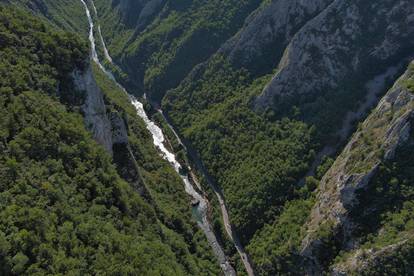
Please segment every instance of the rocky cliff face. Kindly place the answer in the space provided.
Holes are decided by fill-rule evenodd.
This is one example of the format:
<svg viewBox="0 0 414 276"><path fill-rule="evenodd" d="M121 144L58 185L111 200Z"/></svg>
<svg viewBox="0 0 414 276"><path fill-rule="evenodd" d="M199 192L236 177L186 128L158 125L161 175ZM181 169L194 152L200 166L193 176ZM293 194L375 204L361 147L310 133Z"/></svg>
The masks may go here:
<svg viewBox="0 0 414 276"><path fill-rule="evenodd" d="M86 92L86 98L82 109L84 113L84 118L86 126L93 134L94 139L100 144L109 152L112 154L112 140L111 123L107 115L103 95L96 82L93 76L92 70L89 66L84 72L74 72L73 77L76 89Z"/></svg>
<svg viewBox="0 0 414 276"><path fill-rule="evenodd" d="M409 139L414 117L414 95L407 85L414 78L414 73L411 65L410 69L403 75L380 102L377 107L359 128L328 172L323 178L321 182L316 202L307 225L307 234L302 244L302 255L311 260L309 267L309 274L318 274L320 270L320 261L321 251L324 245L323 237L328 232L331 240L335 240L337 247L344 249L352 249L355 245L351 235L354 225L350 216L350 211L358 203L356 195L357 191L363 191L375 174L379 165L382 161L392 159L398 146L404 143Z"/></svg>
<svg viewBox="0 0 414 276"><path fill-rule="evenodd" d="M271 60L270 66L275 66L284 52L283 51L297 31L306 24L309 20L317 15L330 4L333 0L312 0L308 1L298 0L287 1L283 0L277 0L264 5L251 15L247 20L243 28L231 39L223 45L219 52L229 57L232 62L239 66L251 69L252 71L261 70L264 68L256 68L258 63L257 60L266 58Z"/></svg>
<svg viewBox="0 0 414 276"><path fill-rule="evenodd" d="M127 144L128 142L128 134L127 127L126 127L124 119L120 116L120 114L116 112L112 112L109 116L111 124L112 130L112 140L113 144Z"/></svg>
<svg viewBox="0 0 414 276"><path fill-rule="evenodd" d="M280 175L286 173L290 177L297 174L276 165L276 153L243 167L245 160L237 160L240 149L263 145L274 146L283 160L292 158L292 150L284 150L276 143L282 139L278 133L263 132L279 120L277 112L269 112L264 115L251 112L249 102L239 110L226 103L246 98L248 87L239 88L246 79L231 78L232 73L242 68L247 69L247 84L275 70L274 76L254 103L257 109L298 108L300 115L282 114L290 119L316 125L315 129L323 135L329 132L342 138L340 142L345 142L353 129L353 121L359 121L366 111L376 105L383 88L388 88L413 53L414 39L414 6L410 0L363 1L359 0L278 0L266 1L243 22L247 15L259 5L259 1L245 1L258 4L240 7L244 11L231 16L225 13L237 6L237 1L177 1L155 0L96 0L98 12L110 45L114 43L110 51L140 88L150 96L174 87L192 70L182 85L172 92L176 124L182 133L193 133L186 138L202 152L210 140L217 142L219 150L204 153L203 159L224 185L227 198L233 200L231 206L243 233L260 231L261 223L253 210L259 205L251 202L266 202L263 213L270 211L263 220L269 224L281 218L268 209L279 209L292 198L284 198L278 203L272 197ZM412 78L412 71L407 71L358 130L321 182L318 195L306 228L306 237L297 237L297 247L276 252L276 246L258 252L254 263L272 276L280 267L278 258L287 254L295 255L300 247L300 259L310 260L305 264L309 274L320 274L328 271L329 263L323 263L325 258L331 260L343 249L353 254L345 261L335 266L332 271L338 275L353 273L360 267L374 265L384 256L400 247L399 243L376 250L360 250L353 233L357 225L350 212L359 202L357 194L373 184L372 179L378 176L379 163L392 158L397 147L406 141L412 128L413 95L405 85L406 80ZM74 76L78 89L86 91L85 121L97 141L112 153L120 175L146 196L145 188L133 153L128 145L127 121L117 111L108 111L102 94L89 69L85 73L76 72ZM336 121L338 129L327 129L307 118L315 116L313 112L303 112L301 104L314 104L319 97L324 99L312 111L324 113L328 101L331 107L319 121L326 123L325 118L337 116L337 109L343 108ZM235 167L234 172L223 177L215 165L215 159L227 159L228 155L231 162L220 167ZM326 95L346 95L348 91L358 95L357 99L349 97L332 103L325 99ZM331 141L320 139L317 143L330 148L319 156L335 154ZM219 152L228 148L223 141L235 133L228 144L241 145L235 150L231 149L220 157ZM240 176L251 181L234 189L237 184L227 180ZM263 236L272 233L275 237L270 244L280 236L277 222ZM216 59L216 49L230 64L231 69L220 67L222 59ZM243 199L244 193L252 183L258 186ZM241 123L242 128L233 131L228 125ZM276 167L275 173L262 177L256 172L271 172ZM367 102L351 110L365 95ZM233 26L217 39L224 26ZM297 160L308 159L304 150ZM250 129L251 123L259 121L257 129ZM254 133L250 138L239 139L249 132ZM370 253L373 258L364 262L363 257ZM219 68L220 79L211 72ZM279 183L298 182L287 178ZM323 252L329 247L334 247L335 252ZM202 14L207 14L201 22L196 21ZM211 115L214 124L203 118ZM321 159L309 170L314 172ZM308 213L304 217L297 229L301 228ZM295 131L290 125L285 132ZM369 89L369 79L375 82ZM219 133L207 136L219 128ZM290 194L286 188L280 194ZM220 7L210 14L212 7ZM231 40L221 43L233 34ZM250 172L240 173L248 167ZM276 270L268 269L270 263ZM261 142L255 141L260 137L264 137ZM111 34L123 34L117 38ZM263 87L258 83L257 91ZM326 246L327 241L335 244ZM196 7L188 8L194 2ZM311 146L317 150L319 145Z"/></svg>
<svg viewBox="0 0 414 276"><path fill-rule="evenodd" d="M344 261L336 265L332 269L332 276L360 275L367 269L371 267L380 267L388 260L392 259L396 252L403 255L410 251L409 244L412 244L414 240L414 236L413 235L407 236L401 241L395 244L390 245L379 248L360 249L358 250ZM409 264L407 268L407 274L414 269L414 264Z"/></svg>
<svg viewBox="0 0 414 276"><path fill-rule="evenodd" d="M377 1L346 1L336 0L329 5L317 16L308 22L296 33L286 49L278 67L277 72L262 93L256 100L255 104L257 108L262 109L274 106L274 101L283 105L284 99L292 101L300 95L309 97L318 93L337 89L351 79L363 78L376 73L382 67L398 63L410 50L414 44L414 7L409 0L397 1L393 0ZM328 2L319 3L313 3L303 13L314 13ZM292 15L292 20L298 17Z"/></svg>
<svg viewBox="0 0 414 276"><path fill-rule="evenodd" d="M73 78L76 90L85 91L86 95L85 103L82 107L82 111L84 112L84 118L85 124L89 131L91 131L95 140L105 148L109 153L113 154L113 144L126 144L128 141L128 135L124 120L120 117L118 113L109 113L105 105L104 96L97 84L92 72L91 66L89 67L83 72L75 71L73 74Z"/></svg>

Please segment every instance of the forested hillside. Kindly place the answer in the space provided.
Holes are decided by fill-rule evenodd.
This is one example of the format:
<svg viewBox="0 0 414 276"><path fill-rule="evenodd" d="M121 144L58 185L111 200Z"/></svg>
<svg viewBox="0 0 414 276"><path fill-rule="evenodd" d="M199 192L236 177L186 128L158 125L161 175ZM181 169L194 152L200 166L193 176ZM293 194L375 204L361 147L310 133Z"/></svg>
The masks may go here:
<svg viewBox="0 0 414 276"><path fill-rule="evenodd" d="M239 31L204 62L196 66L176 88L169 90L163 101L163 108L184 139L195 148L209 173L222 188L230 211L230 217L250 253L259 274L298 273L297 267L305 267L300 252L305 235L304 228L315 200L313 192L333 161L320 155L319 152L335 156L339 144L344 143L353 128L352 123L363 119L367 111L393 82L408 62L409 46L413 41L412 28L406 28L405 22L409 22L413 6L406 1L399 4L395 1L372 4L337 1L311 1L304 3L297 1L268 1L262 4L248 17ZM149 52L141 52L139 57L125 56L119 60L119 64L127 64L129 70L140 67L130 63L158 52L161 47L151 48L154 42L144 41L145 37L158 34L151 24L138 32L142 35L135 39ZM316 157L318 169L314 178L308 178L304 187L300 185ZM162 93L169 87L161 87L154 91L150 83L142 81L144 91L148 93ZM175 41L175 31L165 28L164 44ZM271 99L265 96L280 85L286 89ZM349 66L347 56L351 53L355 54L357 61ZM155 27L164 15L161 11L154 21ZM334 88L322 87L324 82L335 83ZM354 75L347 71L350 66L359 71ZM121 40L109 36L108 40L115 44ZM337 21L333 20L334 11L340 11ZM227 2L216 6L226 10ZM180 63L179 57L171 57L175 62ZM205 1L203 6L207 7L212 1ZM118 56L117 50L113 49L114 56ZM204 30L205 37L211 33ZM128 53L131 47L122 50ZM376 49L372 54L363 54ZM318 33L321 26L327 26ZM335 30L344 31L342 35ZM166 84L160 80L159 85ZM326 48L332 51L325 53Z"/></svg>
<svg viewBox="0 0 414 276"><path fill-rule="evenodd" d="M414 250L413 215L413 90L414 2L407 0L358 1L352 0L86 0L94 25L93 32L99 58L125 88L144 102L150 118L162 127L168 138L164 145L188 166L179 172L200 180L198 188L210 203L208 217L237 275L412 275ZM75 230L80 219L73 214L87 214L100 223L93 224L101 237L92 246L83 239L82 226L73 239L84 250L107 250L113 264L120 265L125 252L129 258L124 271L142 268L142 274L218 275L220 270L203 234L198 228L179 176L161 157L142 121L123 90L95 65L90 65L87 56L88 21L81 0L8 0L9 4L23 8L42 19L28 19L2 11L5 20L15 21L13 27L3 23L1 33L4 85L1 135L4 152L2 173L9 179L4 189L6 203L25 196L19 207L34 203L27 198L41 198L36 208L44 210L56 205L56 212L46 216L57 233L67 217ZM2 230L5 267L11 271L18 262L25 272L31 264L49 268L37 259L45 243L80 262L87 273L103 262L98 253L84 259L81 250L63 249L44 234L35 231L36 246L27 245L18 234L22 227L30 232L30 227L14 222ZM89 116L84 107L88 94L73 88L72 77L91 70L104 102L105 113L112 127L126 128L123 142L111 142L112 151L106 152L92 138L98 141L96 127L81 120ZM71 216L58 212L64 204L70 204L72 194L82 198ZM33 182L45 183L58 190L56 198L45 202L42 185ZM27 98L41 106L51 106L45 111L26 108ZM65 121L70 120L77 131L66 133ZM34 163L40 167L39 172L29 174ZM18 25L30 24L29 32ZM55 173L64 175L55 183ZM157 258L156 266L147 266ZM67 184L75 190L64 190ZM193 207L201 203L193 199ZM12 204L4 203L4 211Z"/></svg>
<svg viewBox="0 0 414 276"><path fill-rule="evenodd" d="M412 86L414 73L412 63L407 70L381 100L365 121L361 123L342 152L321 181L315 204L306 227L306 236L302 242L301 254L310 260L309 268L317 272L333 264L333 270L340 271L344 269L357 273L363 266L362 272L368 275L384 274L399 275L408 275L412 268L413 215L412 211L413 197L413 165L412 154L413 136L414 96ZM367 260L361 260L359 265L337 267L336 262L354 262L352 254L360 255L372 251ZM384 266L372 267L376 262L384 262ZM335 255L339 256L333 261Z"/></svg>
<svg viewBox="0 0 414 276"><path fill-rule="evenodd" d="M1 190L0 259L2 275L32 275L61 274L68 275L125 274L162 275L215 274L219 271L202 235L191 220L191 213L180 181L167 164L161 161L152 147L144 126L136 117L128 102L119 97L123 93L96 71L98 83L106 93L108 101L113 97L112 107L128 114L131 131L131 145L142 167L143 177L150 190L153 201L141 194L119 176L120 167L115 167L109 154L93 140L91 134L86 130L81 114L86 91L77 91L74 87L71 73L75 70L84 71L89 65L87 44L76 35L55 30L47 24L20 10L0 7L1 63L0 69L1 79L1 145L0 168Z"/></svg>
<svg viewBox="0 0 414 276"><path fill-rule="evenodd" d="M60 28L64 30L75 32L80 32L86 35L87 33L87 19L84 15L84 11L81 5L78 1L64 0L55 1L53 0L5 0L4 2L12 4L17 6L26 8L30 11L34 12L38 15L44 16L50 22L56 24Z"/></svg>
<svg viewBox="0 0 414 276"><path fill-rule="evenodd" d="M153 99L159 101L164 95L165 91L176 86L191 70L197 64L204 61L219 48L222 43L238 30L242 24L245 17L260 4L261 0L231 0L223 1L219 0L175 1L141 1L152 6L154 15L144 21L131 25L130 18L138 13L142 19L143 13L134 8L134 1L117 1L97 0L95 4L100 15L99 19L102 24L103 35L108 43L111 54L129 76L129 85L141 94L145 92ZM115 25L114 21L120 23Z"/></svg>

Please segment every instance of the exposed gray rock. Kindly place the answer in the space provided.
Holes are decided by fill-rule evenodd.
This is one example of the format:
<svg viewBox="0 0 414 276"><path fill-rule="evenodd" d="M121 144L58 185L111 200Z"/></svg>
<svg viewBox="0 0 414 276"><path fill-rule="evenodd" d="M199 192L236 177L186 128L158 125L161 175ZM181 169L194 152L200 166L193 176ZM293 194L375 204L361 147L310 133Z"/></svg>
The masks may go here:
<svg viewBox="0 0 414 276"><path fill-rule="evenodd" d="M414 45L414 3L409 0L360 1L354 0L348 1L336 0L298 31L286 49L273 78L255 102L256 108L261 109L272 107L275 98L282 102L285 97L297 97L298 95L309 94L333 90L345 83L348 78L359 76L378 67L397 63Z"/></svg>
<svg viewBox="0 0 414 276"><path fill-rule="evenodd" d="M84 118L87 129L91 131L95 140L105 148L108 152L112 154L112 128L111 123L107 115L106 108L101 90L99 88L93 76L91 67L89 67L83 72L75 71L73 74L73 78L76 89L86 92L86 99L82 109L84 113Z"/></svg>
<svg viewBox="0 0 414 276"><path fill-rule="evenodd" d="M110 114L110 118L112 129L112 140L113 144L127 144L128 142L128 134L124 119L120 117L119 113L114 112Z"/></svg>
<svg viewBox="0 0 414 276"><path fill-rule="evenodd" d="M311 260L314 265L310 265L310 274L316 274L319 269L318 251L321 245L321 241L318 236L318 231L325 225L330 225L332 233L341 233L343 248L350 248L354 245L350 235L354 227L349 217L349 211L357 204L356 191L366 188L381 162L393 158L397 147L409 139L414 115L414 94L405 87L405 81L413 78L414 72L410 68L389 91L351 139L343 151L330 169L322 179L317 197L316 204L313 208L307 227L308 233L303 241L301 254Z"/></svg>
<svg viewBox="0 0 414 276"><path fill-rule="evenodd" d="M269 53L276 64L285 48L296 32L308 21L319 13L330 4L334 0L276 0L262 6L246 20L245 26L231 39L223 45L219 52L229 57L234 62L238 63L245 67L257 65L257 59L261 57L269 59Z"/></svg>
<svg viewBox="0 0 414 276"><path fill-rule="evenodd" d="M385 246L379 249L372 248L368 249L359 249L357 250L343 262L340 263L333 266L331 270L331 275L334 276L359 275L365 270L370 267L381 265L381 262L388 257L392 256L397 250L402 250L409 241L414 239L413 235L409 236L403 237L401 241L397 243Z"/></svg>

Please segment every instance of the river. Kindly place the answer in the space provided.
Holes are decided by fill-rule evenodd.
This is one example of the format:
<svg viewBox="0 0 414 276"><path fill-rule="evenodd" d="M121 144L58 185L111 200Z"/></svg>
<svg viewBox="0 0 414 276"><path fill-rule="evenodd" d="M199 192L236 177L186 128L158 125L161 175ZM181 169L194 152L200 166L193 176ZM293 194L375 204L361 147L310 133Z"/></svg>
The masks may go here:
<svg viewBox="0 0 414 276"><path fill-rule="evenodd" d="M198 225L203 231L219 262L223 272L226 275L236 275L234 268L231 265L221 246L218 242L217 238L208 219L208 214L209 203L206 197L202 195L194 188L193 184L188 175L181 173L183 167L177 160L175 154L169 151L165 145L165 137L160 127L157 126L148 116L145 111L142 103L132 95L128 94L132 104L136 108L137 114L145 123L148 130L152 136L154 145L159 151L161 156L171 164L176 172L179 174L184 184L186 193L191 197L191 202L193 205L193 213ZM88 6L85 0L80 0L84 6L89 25L89 39L91 46L91 58L109 78L111 78L124 92L128 92L118 83L117 83L114 77L102 64L97 53L94 32L95 26ZM98 34L104 50L105 56L109 62L112 62L102 36L100 26L97 26ZM91 1L94 11L96 11L93 1Z"/></svg>
<svg viewBox="0 0 414 276"><path fill-rule="evenodd" d="M254 271L249 259L248 255L245 251L236 232L234 231L232 226L230 220L228 212L223 193L221 189L215 182L208 172L195 150L183 139L181 139L169 121L169 118L159 109L158 111L161 113L164 119L175 136L181 145L194 162L196 167L198 171L202 173L210 187L213 191L217 198L219 203L223 221L226 232L229 237L232 241L242 261L246 271L249 276L254 276Z"/></svg>

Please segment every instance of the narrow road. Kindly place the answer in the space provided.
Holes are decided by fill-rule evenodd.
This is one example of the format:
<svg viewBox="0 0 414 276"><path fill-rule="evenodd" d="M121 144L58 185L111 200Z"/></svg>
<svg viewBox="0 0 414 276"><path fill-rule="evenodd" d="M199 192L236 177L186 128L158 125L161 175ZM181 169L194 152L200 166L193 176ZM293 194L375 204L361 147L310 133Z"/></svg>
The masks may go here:
<svg viewBox="0 0 414 276"><path fill-rule="evenodd" d="M135 108L139 117L144 121L148 130L152 136L154 145L160 152L162 157L170 163L181 178L184 184L186 193L198 204L192 208L197 215L197 224L204 233L213 251L219 262L224 275L229 276L236 276L236 272L230 263L221 246L219 243L208 218L208 211L209 203L207 199L196 191L193 186L188 174L181 174L182 165L178 161L174 153L169 151L165 145L165 137L162 131L147 115L141 102L131 95L129 95L132 104ZM118 83L113 76L101 63L97 54L94 33L94 23L87 4L84 0L80 0L84 6L88 19L90 31L89 32L89 38L91 46L91 56L93 61L98 64L102 71L110 77L124 92L128 94L126 90ZM112 63L112 60L107 49L103 38L101 32L100 26L98 24L98 34L103 47L106 59ZM96 16L97 16L97 12L92 0L90 0L92 4Z"/></svg>
<svg viewBox="0 0 414 276"><path fill-rule="evenodd" d="M223 194L221 190L208 173L206 169L197 154L195 150L190 147L186 142L181 139L171 124L169 120L162 111L163 110L158 109L159 113L160 112L179 142L194 162L197 168L205 177L209 185L212 189L218 199L226 232L229 237L234 244L242 261L246 271L249 276L255 276L254 271L248 256L243 247L240 241L236 232L234 231L230 222L228 211L225 202ZM198 183L197 186L201 186Z"/></svg>

